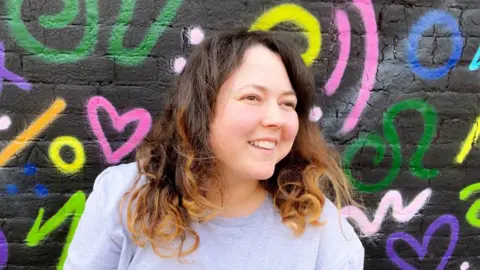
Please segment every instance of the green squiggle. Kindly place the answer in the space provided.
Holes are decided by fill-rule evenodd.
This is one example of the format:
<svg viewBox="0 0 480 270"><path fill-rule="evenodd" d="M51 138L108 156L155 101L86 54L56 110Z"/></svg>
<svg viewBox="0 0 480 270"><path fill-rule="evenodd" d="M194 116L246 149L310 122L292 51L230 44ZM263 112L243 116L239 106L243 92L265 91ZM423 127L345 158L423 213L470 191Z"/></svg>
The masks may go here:
<svg viewBox="0 0 480 270"><path fill-rule="evenodd" d="M114 26L112 32L112 36L109 43L109 51L114 57L117 62L122 65L126 65L130 66L140 64L145 58L157 42L157 41L173 18L175 17L178 9L184 0L167 0L167 2L163 8L159 13L155 21L152 25L141 43L134 49L125 48L123 45L123 41L127 30L128 30L128 24L132 19L135 6L135 0L122 0L122 5L117 23Z"/></svg>
<svg viewBox="0 0 480 270"><path fill-rule="evenodd" d="M466 219L472 227L480 228L480 220L477 213L480 213L480 199L477 199L471 207L470 207L465 216ZM468 186L461 190L459 194L459 198L463 201L467 200L469 197L476 193L480 191L480 183L476 183Z"/></svg>
<svg viewBox="0 0 480 270"><path fill-rule="evenodd" d="M34 247L38 245L67 220L69 220L70 216L73 216L69 231L57 266L57 270L62 270L67 256L69 247L72 240L85 207L86 199L84 192L79 190L73 194L69 200L50 218L42 225L42 222L45 210L43 207L39 209L38 215L25 240L28 247Z"/></svg>
<svg viewBox="0 0 480 270"><path fill-rule="evenodd" d="M77 47L72 50L60 50L47 47L36 39L30 32L22 20L22 6L23 0L7 0L7 11L11 20L7 21L9 25L12 35L16 41L27 51L36 55L45 61L56 63L72 63L83 59L89 56L93 50L97 41L98 25L99 17L98 15L97 0L86 0L86 25L83 36ZM73 20L79 12L79 5L71 2L74 0L66 0L63 11L57 15L40 17L41 22L46 28L55 29L65 26ZM54 19L59 21L53 21Z"/></svg>
<svg viewBox="0 0 480 270"><path fill-rule="evenodd" d="M39 22L43 27L52 29L56 29L63 28L72 23L78 15L79 9L79 2L76 0L64 0L64 6L63 11L59 13L54 15L43 15L39 17Z"/></svg>
<svg viewBox="0 0 480 270"><path fill-rule="evenodd" d="M423 168L422 161L423 157L428 149L436 133L437 121L436 111L432 106L419 99L412 99L400 102L394 105L384 114L383 129L384 136L388 144L392 150L393 158L392 165L388 172L387 176L379 182L374 184L367 184L355 179L350 168L351 163L357 152L366 145L375 148L377 154L374 160L374 165L378 165L383 158L386 150L385 141L380 135L373 134L362 136L346 148L344 154L345 173L355 187L362 192L378 192L388 187L398 175L402 162L401 147L399 138L394 125L394 120L399 113L406 110L415 110L421 113L424 120L424 131L420 139L417 149L410 160L410 172L417 177L424 179L429 179L438 175L438 169L429 169Z"/></svg>

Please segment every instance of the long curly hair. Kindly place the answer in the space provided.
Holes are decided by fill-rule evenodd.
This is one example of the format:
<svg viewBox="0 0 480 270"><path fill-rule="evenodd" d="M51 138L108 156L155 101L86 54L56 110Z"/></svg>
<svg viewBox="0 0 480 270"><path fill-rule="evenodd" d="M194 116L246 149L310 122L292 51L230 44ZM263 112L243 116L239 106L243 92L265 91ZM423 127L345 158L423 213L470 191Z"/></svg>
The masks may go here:
<svg viewBox="0 0 480 270"><path fill-rule="evenodd" d="M250 31L246 29L236 29L215 34L207 38L192 51L183 70L177 79L175 88L170 90L166 104L160 117L136 151L136 157L139 173L134 185L123 197L122 204L127 201L126 224L134 242L141 247L149 243L157 255L166 258L177 256L180 260L197 249L200 242L199 236L191 226L194 222L203 223L216 216L221 207L208 200L206 194L213 187L221 193L221 182L215 169L216 160L209 143L210 125L215 113L215 104L218 92L224 82L241 63L245 51L253 45L263 45L280 56L284 64L298 100L296 110L299 120L299 129L292 148L288 155L277 163L272 177L259 183L274 197L274 204L282 218L284 224L290 228L295 235L301 235L308 224L319 226L323 225L319 221L325 201L325 196L333 200L339 209L345 204L355 204L351 187L342 170L339 156L335 149L329 147L317 125L309 120L309 113L314 104L315 94L315 86L312 74L302 60L300 51L294 43L282 37L280 33L263 31ZM194 240L192 245L184 248L187 236ZM146 179L145 183L137 186L142 176Z"/></svg>

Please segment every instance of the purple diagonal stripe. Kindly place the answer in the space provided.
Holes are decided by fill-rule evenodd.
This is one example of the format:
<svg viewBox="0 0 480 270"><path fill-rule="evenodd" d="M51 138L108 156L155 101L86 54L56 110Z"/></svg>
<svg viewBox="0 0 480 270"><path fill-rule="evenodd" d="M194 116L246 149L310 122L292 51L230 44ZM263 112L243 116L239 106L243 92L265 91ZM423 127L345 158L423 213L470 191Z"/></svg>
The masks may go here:
<svg viewBox="0 0 480 270"><path fill-rule="evenodd" d="M5 68L5 59L4 46L3 42L0 42L0 92L3 88L3 79L5 79L11 82L21 89L25 91L30 91L32 87L30 83L29 83L21 77Z"/></svg>

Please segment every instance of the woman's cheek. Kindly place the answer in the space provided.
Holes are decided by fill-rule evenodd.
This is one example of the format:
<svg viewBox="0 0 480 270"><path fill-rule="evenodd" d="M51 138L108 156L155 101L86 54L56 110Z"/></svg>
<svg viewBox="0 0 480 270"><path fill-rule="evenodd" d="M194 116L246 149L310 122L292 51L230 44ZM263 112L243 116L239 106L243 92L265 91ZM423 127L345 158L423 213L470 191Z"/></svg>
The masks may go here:
<svg viewBox="0 0 480 270"><path fill-rule="evenodd" d="M299 126L299 122L298 117L296 113L292 113L288 119L289 119L286 124L284 133L285 132L284 136L286 139L290 139L293 140L296 136L298 132Z"/></svg>
<svg viewBox="0 0 480 270"><path fill-rule="evenodd" d="M247 132L255 128L259 123L259 117L262 113L251 106L241 105L238 106L233 106L228 112L229 115L228 120L230 125L234 128L233 133L235 129L239 129Z"/></svg>

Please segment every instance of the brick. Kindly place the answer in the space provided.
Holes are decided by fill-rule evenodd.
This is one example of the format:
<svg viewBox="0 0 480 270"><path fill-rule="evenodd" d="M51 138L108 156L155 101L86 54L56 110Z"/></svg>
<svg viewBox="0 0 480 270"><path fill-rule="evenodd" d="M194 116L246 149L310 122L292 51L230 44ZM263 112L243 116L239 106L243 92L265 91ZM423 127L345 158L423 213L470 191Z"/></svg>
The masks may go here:
<svg viewBox="0 0 480 270"><path fill-rule="evenodd" d="M73 64L62 64L58 65L46 63L32 56L25 56L23 59L23 66L24 74L29 80L50 83L66 83L87 84L87 82L109 82L113 80L114 74L113 62L107 58L99 57L90 57L88 62L80 62Z"/></svg>
<svg viewBox="0 0 480 270"><path fill-rule="evenodd" d="M323 115L319 123L327 141L342 154L359 137L374 133L384 137L384 114L393 105L411 98L422 99L434 108L438 122L434 138L422 159L422 167L439 170L439 175L430 179L421 179L410 172L410 158L418 149L425 123L422 115L414 110L398 113L394 123L401 147L402 159L399 172L387 189L374 193L359 193L370 221L387 191L400 191L405 207L423 190L429 187L432 191L430 199L409 222L397 222L388 209L378 234L362 238L366 250L365 269L392 269L396 267L386 253L385 244L392 232L406 232L419 240L435 219L444 214L454 215L460 223L459 240L446 268L457 269L467 260L473 268L479 264L478 228L469 224L464 215L479 197L475 195L466 200L459 200L459 191L478 182L480 148L475 144L461 165L453 162L479 113L479 71L469 71L469 66L479 47L480 33L477 26L480 3L475 0L372 0L379 41L378 68L368 100L356 127L346 135L339 132L356 102L362 82L366 53L378 48L366 47L365 28L361 14L352 1L305 0L289 2L301 6L313 15L321 24L322 48L311 68L316 86L315 104L322 108ZM45 52L31 42L22 47L19 33L4 7L0 7L0 36L5 46L5 67L30 82L33 88L27 92L4 80L0 98L0 116L8 115L12 122L8 129L0 131L0 150L9 144L50 106L55 98L65 99L67 107L57 119L0 167L0 229L5 233L9 246L8 269L55 269L71 223L69 219L36 247L26 247L25 238L42 206L46 210L44 221L56 213L74 192L81 190L88 196L99 173L110 166L99 142L88 121L87 102L94 96L106 97L120 115L135 108L146 109L155 120L165 105L167 91L174 87L173 61L178 57L188 57L196 45L189 43L187 32L192 27L201 27L206 37L219 30L249 25L270 8L287 2L278 0L234 1L183 1L176 15L168 24L152 48L145 51L134 64L125 64L118 60L116 53L109 49L113 26L119 22L121 1L98 1L98 32L89 40L93 44L84 59L60 64L60 55L48 61L36 54ZM460 27L464 41L460 60L444 77L434 80L424 79L414 72L408 59L406 45L413 26L424 14L435 9L442 10L452 15ZM22 20L18 26L25 25L31 36L43 47L67 52L76 48L85 33L85 2L80 3L80 13L69 26L59 29L46 29L38 23L39 16L57 14L64 9L62 1L28 0L22 2ZM436 24L423 32L415 53L423 67L434 68L444 65L451 55L451 30ZM166 1L136 0L131 21L124 22L128 27L121 43L124 48L135 48L143 41ZM73 174L66 174L54 165L47 151L58 136L73 136L81 142L86 156L85 166ZM386 144L386 154L379 164L372 164L376 153L372 147L361 148L350 164L356 179L371 184L380 182L391 169L393 159L391 146ZM326 97L324 88L338 62L339 52L338 30L333 17L336 8L348 13L351 45L347 66L336 93ZM396 242L395 249L399 255L418 269L434 269L445 252L450 236L450 230L445 225L434 234L425 259L419 260L413 249L402 241ZM115 150L129 138L137 124L131 123L124 132L118 132L112 126L110 117L103 109L98 110L101 126L111 148ZM282 23L271 29L289 36L304 51L308 45L307 41L292 23ZM45 197L37 197L34 188L36 184L44 184L50 193ZM59 155L67 162L75 159L73 151L64 148ZM23 168L27 163L34 164L37 169L34 175L26 175ZM8 195L5 189L10 183L18 186L18 195ZM123 158L121 164L135 160L133 152Z"/></svg>

